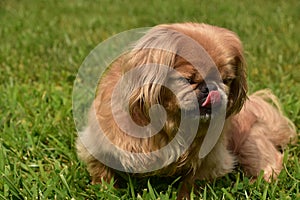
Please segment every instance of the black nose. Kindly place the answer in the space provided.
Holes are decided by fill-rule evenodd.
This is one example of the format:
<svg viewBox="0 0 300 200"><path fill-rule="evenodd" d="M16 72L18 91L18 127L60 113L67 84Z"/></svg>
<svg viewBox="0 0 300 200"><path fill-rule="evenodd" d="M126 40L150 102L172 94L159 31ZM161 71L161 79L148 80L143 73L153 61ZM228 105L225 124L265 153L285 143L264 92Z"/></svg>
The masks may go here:
<svg viewBox="0 0 300 200"><path fill-rule="evenodd" d="M209 84L203 83L204 84L200 84L199 87L200 93L198 93L198 101L201 106L205 101L208 96L209 92L215 90L217 90L217 86L215 84L207 83Z"/></svg>
<svg viewBox="0 0 300 200"><path fill-rule="evenodd" d="M217 86L214 84L207 84L205 83L199 86L200 91L202 94L207 96L209 92L210 91L217 90Z"/></svg>

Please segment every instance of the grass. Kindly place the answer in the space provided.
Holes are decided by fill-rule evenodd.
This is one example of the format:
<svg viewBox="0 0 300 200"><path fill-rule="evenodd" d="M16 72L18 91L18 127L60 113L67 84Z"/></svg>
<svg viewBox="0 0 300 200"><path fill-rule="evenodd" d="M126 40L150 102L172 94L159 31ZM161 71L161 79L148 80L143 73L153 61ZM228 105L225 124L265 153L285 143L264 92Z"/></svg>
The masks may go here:
<svg viewBox="0 0 300 200"><path fill-rule="evenodd" d="M111 1L107 0L97 1L33 1L1 0L0 5L0 155L0 199L154 199L175 199L179 183L163 183L150 179L141 184L134 179L124 183L125 187L120 189L113 188L111 183L104 185L91 185L89 176L83 164L78 161L74 146L74 141L77 135L72 116L72 86L78 69L86 56L98 43L115 34L133 28L151 26L161 23L189 21L205 22L225 27L237 32L244 44L248 66L248 75L250 91L268 87L279 97L287 115L296 125L299 133L300 125L300 34L300 2L296 0L286 1L231 1L221 2L216 0L208 1L185 0L176 2L155 0L151 1ZM287 148L284 155L284 169L277 180L267 184L261 177L253 184L240 170L212 182L198 182L199 193L192 194L193 199L300 199L300 145L298 144Z"/></svg>

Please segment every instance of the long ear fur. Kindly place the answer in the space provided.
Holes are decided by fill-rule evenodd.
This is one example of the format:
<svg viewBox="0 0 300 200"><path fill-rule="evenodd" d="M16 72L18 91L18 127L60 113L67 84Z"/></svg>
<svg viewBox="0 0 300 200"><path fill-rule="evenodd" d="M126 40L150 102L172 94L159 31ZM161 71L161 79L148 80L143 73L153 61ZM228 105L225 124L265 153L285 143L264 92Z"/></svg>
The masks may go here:
<svg viewBox="0 0 300 200"><path fill-rule="evenodd" d="M246 99L247 99L247 93L248 89L246 77L246 63L244 58L242 46L240 41L237 36L236 36L233 32L234 36L229 42L230 42L232 46L231 53L235 60L236 66L236 77L231 84L230 89L229 99L228 106L227 116L230 116L231 114L238 113L241 109L244 104Z"/></svg>
<svg viewBox="0 0 300 200"><path fill-rule="evenodd" d="M133 50L126 55L125 54L124 69L124 73L134 70L129 76L125 91L130 95L129 99L129 110L133 118L136 114L136 119L144 118L140 115L148 113L150 107L155 104L160 103L160 98L163 84L164 84L169 71L174 68L177 49L178 47L178 38L183 36L180 33L166 28L155 27L151 30L135 44ZM135 88L138 84L141 88ZM147 118L150 116L144 116Z"/></svg>

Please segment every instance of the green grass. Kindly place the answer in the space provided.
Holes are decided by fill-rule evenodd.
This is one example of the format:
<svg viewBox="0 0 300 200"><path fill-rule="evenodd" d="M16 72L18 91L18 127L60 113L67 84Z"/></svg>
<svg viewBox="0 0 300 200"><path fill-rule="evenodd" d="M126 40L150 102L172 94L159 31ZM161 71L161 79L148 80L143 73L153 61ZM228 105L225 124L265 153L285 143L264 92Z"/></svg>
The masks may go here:
<svg viewBox="0 0 300 200"><path fill-rule="evenodd" d="M98 43L115 34L133 28L151 26L161 23L191 21L205 22L225 27L237 32L244 44L248 66L248 75L250 91L268 87L279 97L286 113L300 130L300 20L300 0L283 1L237 1L231 0L224 2L215 0L209 1L188 0L175 2L158 0L150 1L108 1L33 1L1 0L0 5L0 156L0 199L73 199L156 199L175 199L179 183L162 183L151 179L142 184L133 179L124 184L124 188L118 189L113 188L111 183L102 186L90 184L90 179L85 167L77 158L74 146L74 141L77 135L72 116L72 86L78 69L86 56ZM268 184L260 178L252 184L248 178L240 170L212 182L198 182L199 194L191 195L196 199L300 199L300 147L299 143L286 149L284 160L284 169L277 180Z"/></svg>

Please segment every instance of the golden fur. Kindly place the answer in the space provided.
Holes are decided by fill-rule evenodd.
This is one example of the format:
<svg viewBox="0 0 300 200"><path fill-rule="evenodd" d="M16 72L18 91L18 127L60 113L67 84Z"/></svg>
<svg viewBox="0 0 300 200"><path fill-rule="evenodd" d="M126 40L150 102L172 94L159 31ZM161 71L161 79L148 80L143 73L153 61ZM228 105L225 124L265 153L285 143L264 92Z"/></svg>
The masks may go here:
<svg viewBox="0 0 300 200"><path fill-rule="evenodd" d="M200 75L192 64L184 58L171 52L178 52L193 51L186 44L180 41L181 35L189 36L203 47L213 60L223 81L216 86L223 100L227 102L226 118L223 130L217 143L209 154L203 158L199 158L199 152L209 124L209 120L200 120L196 136L188 149L177 160L172 160L173 156L178 154L178 149L172 149L164 156L170 160L168 165L153 172L147 172L137 176L182 176L183 186L179 197L186 196L195 179L211 179L219 177L231 172L238 162L245 169L246 173L254 177L258 176L260 170L264 170L264 178L268 180L277 176L281 169L282 161L282 153L277 149L285 147L291 140L296 138L295 126L281 113L276 97L270 92L266 90L260 91L247 97L247 88L245 68L242 45L236 34L226 29L205 24L189 23L160 25L152 29L137 43L132 51L123 55L114 62L99 83L98 91L91 109L88 126L77 141L78 156L87 163L88 170L91 174L93 183L100 183L102 179L109 181L114 175L114 169L103 164L95 158L95 155L105 156L109 155L119 163L125 170L132 168L135 162L146 168L151 165L149 159L145 158L131 160L125 156L118 155L103 143L103 135L99 134L99 129L96 125L99 123L104 134L115 146L127 151L137 153L146 153L161 149L175 137L180 121L180 105L170 90L158 84L148 84L136 90L133 85L142 80L149 80L170 81L170 75L160 68L147 69L143 71L124 86L129 92L129 112L133 121L140 126L146 126L150 121L149 108L158 103L164 107L167 113L166 122L158 134L145 138L139 138L128 135L121 130L114 119L111 108L112 92L123 74L134 68L146 64L155 63L171 67L192 83L188 90L176 77L171 84L179 88L178 97L184 99L184 110L195 109L189 99L190 93L199 93L199 83L203 82L208 72L203 69ZM173 51L158 49L165 46ZM196 62L199 57L189 57ZM87 149L86 144L93 147Z"/></svg>

